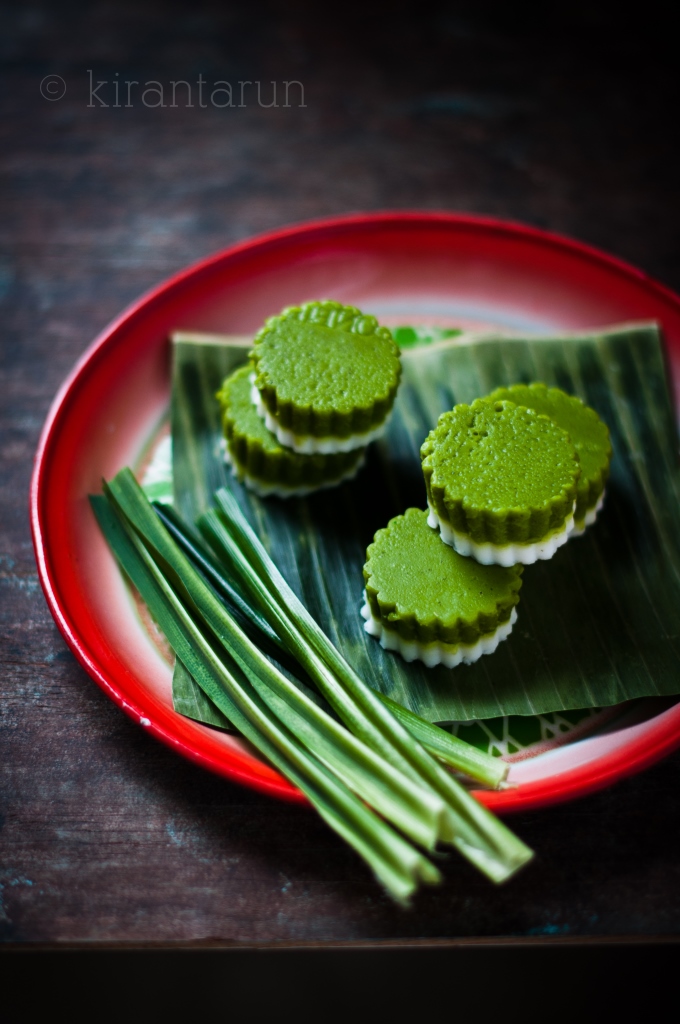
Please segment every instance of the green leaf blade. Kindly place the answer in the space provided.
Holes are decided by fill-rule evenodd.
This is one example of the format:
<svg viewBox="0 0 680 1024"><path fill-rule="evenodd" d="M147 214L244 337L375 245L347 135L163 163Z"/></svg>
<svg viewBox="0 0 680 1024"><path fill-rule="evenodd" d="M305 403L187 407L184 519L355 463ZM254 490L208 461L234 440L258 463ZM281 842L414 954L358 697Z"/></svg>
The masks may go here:
<svg viewBox="0 0 680 1024"><path fill-rule="evenodd" d="M676 694L680 688L680 646L676 610L680 603L680 483L677 466L677 441L661 338L655 325L640 325L593 335L543 339L458 339L403 352L403 381L387 437L369 449L367 467L355 481L334 491L288 502L258 500L213 463L220 432L185 430L178 440L198 469L195 477L183 477L184 516L195 516L209 507L215 481L225 484L297 596L363 679L378 691L431 722L456 722L614 705L640 696ZM364 553L376 530L408 506L424 507L425 496L418 456L419 445L441 411L457 401L469 401L499 385L538 379L566 389L593 405L610 427L615 453L605 506L596 524L583 537L570 542L550 562L537 564L525 573L517 626L492 657L452 670L405 663L364 633L360 613ZM202 346L180 346L176 350L173 403L208 404L228 369L216 345L204 359ZM201 364L190 394L181 370L186 363Z"/></svg>
<svg viewBox="0 0 680 1024"><path fill-rule="evenodd" d="M121 566L137 588L177 653L206 694L250 742L307 796L325 820L362 855L381 881L397 901L407 901L421 881L434 883L440 880L439 872L422 855L376 816L312 755L304 752L284 727L276 723L243 678L240 682L223 665L156 565L131 527L114 511L115 505L105 498L92 498L91 503L97 519Z"/></svg>

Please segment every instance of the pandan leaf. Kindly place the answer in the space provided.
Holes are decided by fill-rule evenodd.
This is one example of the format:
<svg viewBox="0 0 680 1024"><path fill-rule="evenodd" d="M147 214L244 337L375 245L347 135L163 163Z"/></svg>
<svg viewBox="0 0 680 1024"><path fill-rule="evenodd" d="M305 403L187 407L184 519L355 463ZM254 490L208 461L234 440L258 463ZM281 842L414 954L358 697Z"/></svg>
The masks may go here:
<svg viewBox="0 0 680 1024"><path fill-rule="evenodd" d="M172 683L172 689L173 707L177 712L202 723L217 727L227 731L234 731L233 727L228 719L207 696L197 683L178 657L174 667Z"/></svg>
<svg viewBox="0 0 680 1024"><path fill-rule="evenodd" d="M98 522L124 572L135 586L179 658L201 688L238 730L305 792L317 808L368 862L396 899L407 899L419 881L437 881L438 871L388 825L391 821L406 837L431 850L440 839L453 845L493 881L504 881L532 857L530 850L448 776L403 729L368 687L358 684L367 699L354 697L339 676L322 669L353 727L348 731L313 702L266 659L239 626L157 516L128 468L103 485L105 495L90 498ZM375 703L383 720L382 743L387 759L360 740L359 733L373 729L360 705ZM265 553L254 534L249 534L261 557ZM238 513L234 522L239 528L249 529Z"/></svg>

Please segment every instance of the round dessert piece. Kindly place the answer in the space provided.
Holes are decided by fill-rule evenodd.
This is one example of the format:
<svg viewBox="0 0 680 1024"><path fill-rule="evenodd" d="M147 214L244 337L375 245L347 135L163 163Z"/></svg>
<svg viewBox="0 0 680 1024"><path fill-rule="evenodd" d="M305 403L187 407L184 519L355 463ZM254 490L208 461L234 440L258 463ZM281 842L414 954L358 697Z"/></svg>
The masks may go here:
<svg viewBox="0 0 680 1024"><path fill-rule="evenodd" d="M252 366L248 365L237 370L226 379L217 395L221 407L226 459L236 477L261 496L275 495L279 497L302 496L316 490L334 486L354 476L363 463L364 451L360 449L332 454L300 455L282 446L257 414L250 397Z"/></svg>
<svg viewBox="0 0 680 1024"><path fill-rule="evenodd" d="M365 603L362 609L366 631L379 639L383 648L398 651L407 662L418 659L431 667L441 663L451 668L461 663L472 663L484 654L492 653L501 641L507 638L517 617L515 607L519 599L522 567L484 566L460 555L452 548L443 544L427 523L427 511L411 508L378 531L367 552L367 561L364 567Z"/></svg>
<svg viewBox="0 0 680 1024"><path fill-rule="evenodd" d="M357 308L323 300L285 309L280 315L268 319L255 338L252 356L254 367L252 398L268 429L275 433L281 444L301 454L344 452L364 447L384 430L396 396L401 370L399 351L388 328L380 327L374 316L364 316Z"/></svg>
<svg viewBox="0 0 680 1024"><path fill-rule="evenodd" d="M458 405L442 415L420 449L430 511L429 525L439 528L442 539L463 555L472 557L483 564L531 564L537 560L550 558L567 539L574 525L573 515L580 472L579 457L567 433L549 418L512 402L478 399L470 405Z"/></svg>
<svg viewBox="0 0 680 1024"><path fill-rule="evenodd" d="M577 501L574 515L575 525L570 537L581 535L595 520L604 500L604 493L612 455L612 450L608 428L593 409L583 403L579 397L572 396L557 388L548 388L544 383L531 383L498 388L488 397L489 401L508 400L548 416L560 427L567 432L579 456L581 473L577 489Z"/></svg>

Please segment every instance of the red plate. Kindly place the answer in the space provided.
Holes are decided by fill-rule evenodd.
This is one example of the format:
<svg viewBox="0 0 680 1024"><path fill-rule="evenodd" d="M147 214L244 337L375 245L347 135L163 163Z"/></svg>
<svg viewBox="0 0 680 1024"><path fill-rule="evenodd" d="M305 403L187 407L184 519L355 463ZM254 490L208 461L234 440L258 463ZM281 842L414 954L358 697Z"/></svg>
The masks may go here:
<svg viewBox="0 0 680 1024"><path fill-rule="evenodd" d="M584 245L531 228L480 218L441 213L399 212L337 218L285 229L239 244L175 276L129 308L93 342L57 395L41 436L31 488L31 522L40 577L50 609L69 646L92 677L125 712L184 756L233 780L284 799L305 799L240 741L177 715L172 709L169 667L149 638L90 512L86 495L100 490L100 480L136 461L167 409L169 398L168 332L179 328L239 334L254 332L266 317L286 305L328 296L374 313L388 323L427 322L502 327L544 333L595 328L628 320L655 319L662 324L668 346L676 395L680 393L680 298L636 269ZM577 741L512 766L511 777L518 787L501 793L481 793L479 798L499 812L545 805L585 794L650 764L680 745L680 703L649 719Z"/></svg>

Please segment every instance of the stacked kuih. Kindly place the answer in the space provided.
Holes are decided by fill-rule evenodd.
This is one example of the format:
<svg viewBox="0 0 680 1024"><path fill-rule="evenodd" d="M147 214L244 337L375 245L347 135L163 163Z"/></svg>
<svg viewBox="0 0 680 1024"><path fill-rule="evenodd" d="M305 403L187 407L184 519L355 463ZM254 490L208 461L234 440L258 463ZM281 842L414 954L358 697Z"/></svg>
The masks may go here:
<svg viewBox="0 0 680 1024"><path fill-rule="evenodd" d="M282 444L301 454L339 452L362 448L383 432L394 403L401 373L399 351L388 328L379 326L375 317L363 315L357 308L325 300L285 309L281 315L270 318L256 336L252 355L254 366L253 399L268 428Z"/></svg>
<svg viewBox="0 0 680 1024"><path fill-rule="evenodd" d="M362 612L367 632L378 638L385 649L398 650L407 662L418 658L430 667L441 663L451 668L462 662L473 663L483 654L492 652L509 634L516 619L515 606L519 600L522 566L484 566L443 544L428 524L426 511L410 508L376 533L374 541L369 547L364 572L366 599Z"/></svg>
<svg viewBox="0 0 680 1024"><path fill-rule="evenodd" d="M429 524L440 530L442 539L463 555L472 557L483 564L528 564L550 557L565 543L574 526L574 514L580 471L579 456L567 432L546 416L512 402L478 399L470 405L458 405L443 415L420 449L430 511Z"/></svg>
<svg viewBox="0 0 680 1024"><path fill-rule="evenodd" d="M224 381L218 396L222 412L222 424L226 445L225 456L236 476L262 497L273 495L280 497L302 496L315 490L334 486L356 474L363 462L364 456L363 449L327 454L301 455L281 444L273 433L267 429L251 400L251 386L252 366L243 366Z"/></svg>
<svg viewBox="0 0 680 1024"><path fill-rule="evenodd" d="M593 409L585 405L578 397L569 395L557 388L550 388L541 383L515 385L496 389L489 397L489 401L507 400L546 416L567 432L579 456L580 470L574 516L575 524L571 536L580 536L593 523L603 504L605 487L609 472L612 450L608 428Z"/></svg>
<svg viewBox="0 0 680 1024"><path fill-rule="evenodd" d="M384 431L394 403L401 373L399 351L388 328L380 327L374 317L363 315L359 309L328 300L285 309L280 315L268 319L255 338L250 366L237 370L223 384L218 396L221 406L227 458L236 476L261 495L302 495L321 488L333 486L353 476L362 465L366 445Z"/></svg>
<svg viewBox="0 0 680 1024"><path fill-rule="evenodd" d="M418 658L429 665L469 663L492 651L509 635L515 620L522 566L551 557L572 536L580 535L594 520L602 504L611 455L608 429L593 410L558 389L536 384L501 388L486 398L457 406L442 415L420 450L430 512L410 509L376 534L364 569L366 601L362 611L367 632L379 638L384 649L398 650L407 661Z"/></svg>

